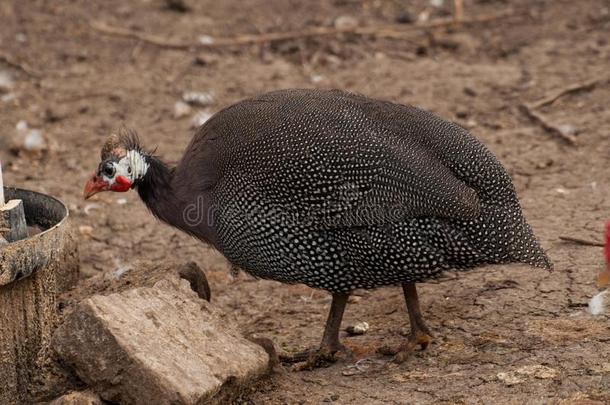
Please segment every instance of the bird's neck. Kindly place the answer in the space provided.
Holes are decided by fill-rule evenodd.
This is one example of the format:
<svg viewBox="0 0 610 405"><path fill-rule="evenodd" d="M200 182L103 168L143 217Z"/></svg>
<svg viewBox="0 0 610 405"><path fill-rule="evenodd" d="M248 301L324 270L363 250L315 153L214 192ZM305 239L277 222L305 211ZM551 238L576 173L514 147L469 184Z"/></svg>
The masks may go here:
<svg viewBox="0 0 610 405"><path fill-rule="evenodd" d="M143 201L154 215L165 222L172 224L176 222L175 214L180 211L180 204L173 190L174 169L156 157L152 156L146 156L145 159L148 167L144 176L136 183L138 193Z"/></svg>
<svg viewBox="0 0 610 405"><path fill-rule="evenodd" d="M211 230L204 217L207 212L207 199L206 195L200 195L194 202L187 184L186 188L179 185L175 178L176 170L154 156L146 156L145 159L149 166L143 178L138 181L137 190L142 200L153 214L162 221L181 230L210 243L215 244L215 237L211 234ZM202 219L198 221L194 220L200 217Z"/></svg>

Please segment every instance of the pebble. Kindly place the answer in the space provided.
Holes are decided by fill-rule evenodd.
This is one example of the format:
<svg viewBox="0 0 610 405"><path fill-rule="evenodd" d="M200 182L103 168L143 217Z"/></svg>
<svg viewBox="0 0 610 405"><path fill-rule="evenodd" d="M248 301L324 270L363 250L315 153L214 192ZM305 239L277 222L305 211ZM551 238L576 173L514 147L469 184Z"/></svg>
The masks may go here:
<svg viewBox="0 0 610 405"><path fill-rule="evenodd" d="M174 113L173 115L175 119L178 119L191 114L192 109L190 105L183 101L177 101L174 105Z"/></svg>
<svg viewBox="0 0 610 405"><path fill-rule="evenodd" d="M575 126L568 124L558 125L558 130L565 136L572 136L577 135L579 131Z"/></svg>
<svg viewBox="0 0 610 405"><path fill-rule="evenodd" d="M30 129L25 136L23 144L24 148L29 151L42 151L47 149L47 145L46 141L43 137L41 130L37 129Z"/></svg>
<svg viewBox="0 0 610 405"><path fill-rule="evenodd" d="M359 24L358 20L355 17L344 15L337 17L334 22L334 25L336 29L341 30L347 30L356 28Z"/></svg>
<svg viewBox="0 0 610 405"><path fill-rule="evenodd" d="M588 311L594 316L602 314L605 310L606 304L605 299L608 294L608 290L605 290L592 297L588 304Z"/></svg>
<svg viewBox="0 0 610 405"><path fill-rule="evenodd" d="M210 105L214 103L215 99L214 93L210 91L211 92L204 92L191 91L187 92L183 92L182 99L185 103L196 106L205 107Z"/></svg>
<svg viewBox="0 0 610 405"><path fill-rule="evenodd" d="M214 38L208 35L201 35L203 36L199 36L198 40L200 44L205 45L209 45L214 43Z"/></svg>
<svg viewBox="0 0 610 405"><path fill-rule="evenodd" d="M41 130L39 129L30 128L25 120L20 120L16 125L16 130L17 132L14 143L14 148L20 150L24 150L32 152L41 152L48 149L48 144Z"/></svg>
<svg viewBox="0 0 610 405"><path fill-rule="evenodd" d="M0 71L0 92L7 92L11 90L14 86L14 82L11 76L8 72L2 71Z"/></svg>
<svg viewBox="0 0 610 405"><path fill-rule="evenodd" d="M203 111L200 111L194 115L191 121L191 128L194 129L198 128L201 126L211 118L213 114L211 112L206 110L201 110Z"/></svg>
<svg viewBox="0 0 610 405"><path fill-rule="evenodd" d="M370 328L369 324L366 322L359 322L354 325L346 327L346 332L351 335L362 335L366 333Z"/></svg>
<svg viewBox="0 0 610 405"><path fill-rule="evenodd" d="M86 236L90 236L93 234L94 228L91 226L86 225L82 225L78 227L78 229L80 234Z"/></svg>

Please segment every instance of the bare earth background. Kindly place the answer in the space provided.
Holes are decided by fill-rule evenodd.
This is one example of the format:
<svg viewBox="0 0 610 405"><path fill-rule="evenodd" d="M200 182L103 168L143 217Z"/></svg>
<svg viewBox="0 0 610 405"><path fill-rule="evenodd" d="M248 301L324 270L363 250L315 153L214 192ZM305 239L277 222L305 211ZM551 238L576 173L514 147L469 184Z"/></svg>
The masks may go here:
<svg viewBox="0 0 610 405"><path fill-rule="evenodd" d="M348 306L343 326L366 320L372 327L365 336L343 338L361 360L341 361L324 370L277 373L242 398L245 403L523 403L610 404L610 326L608 314L594 317L586 312L586 303L596 292L595 277L603 262L600 248L562 242L559 235L600 240L610 208L608 156L610 144L610 88L608 81L562 98L539 111L554 125L569 125L577 130L577 146L568 145L530 120L517 108L568 86L608 75L610 71L610 2L606 0L465 0L466 17L514 10L514 16L462 28L418 31L392 39L347 35L212 49L169 50L128 37L108 36L88 25L92 20L174 41L196 43L200 35L223 37L338 25L372 26L394 24L398 18L430 11L430 20L451 13L451 2L435 9L426 1L335 0L331 1L261 0L225 1L190 1L191 11L182 13L166 9L162 0L54 1L12 1L0 2L0 71L12 75L13 88L4 88L0 105L0 152L7 184L51 193L69 203L74 224L80 234L82 282L64 298L66 305L94 292L107 292L138 283L155 273L192 259L203 267L212 285L213 301L240 324L244 332L272 338L279 349L294 350L318 344L330 299L325 292L253 279L243 273L234 278L222 256L207 247L152 218L134 193L101 195L86 204L81 198L82 186L97 165L100 147L111 130L124 123L137 129L144 142L170 161L177 161L192 135L191 116L174 119L174 104L185 91L212 91L215 96L210 113L247 96L269 90L292 87L333 87L424 107L468 128L497 154L513 176L525 213L557 267L554 273L518 266L493 266L459 274L448 281L420 285L423 313L436 335L436 342L398 367L375 354L376 346L400 342L409 325L400 289L390 288L358 293ZM15 126L21 119L44 133L50 150L35 154L21 149Z"/></svg>

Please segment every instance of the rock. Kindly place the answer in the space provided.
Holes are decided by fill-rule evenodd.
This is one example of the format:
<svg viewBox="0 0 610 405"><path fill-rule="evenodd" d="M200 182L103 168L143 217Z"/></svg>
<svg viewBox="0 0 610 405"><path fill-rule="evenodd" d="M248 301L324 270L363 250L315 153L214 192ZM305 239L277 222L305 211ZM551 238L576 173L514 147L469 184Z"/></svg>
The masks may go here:
<svg viewBox="0 0 610 405"><path fill-rule="evenodd" d="M588 311L593 315L599 315L605 312L604 311L606 306L604 301L605 297L608 293L608 290L605 290L592 297L588 304Z"/></svg>
<svg viewBox="0 0 610 405"><path fill-rule="evenodd" d="M14 82L13 79L9 73L5 71L0 71L0 93L6 93L10 91L14 86Z"/></svg>
<svg viewBox="0 0 610 405"><path fill-rule="evenodd" d="M198 128L207 122L213 115L210 111L204 110L203 110L198 112L198 113L194 115L191 121L191 128L194 129Z"/></svg>
<svg viewBox="0 0 610 405"><path fill-rule="evenodd" d="M190 91L188 92L184 92L182 96L182 101L189 104L194 106L205 107L210 105L214 103L215 99L214 93L212 91L204 92Z"/></svg>
<svg viewBox="0 0 610 405"><path fill-rule="evenodd" d="M48 150L48 141L40 129L30 128L25 120L20 120L16 125L16 131L10 144L10 148L14 153L18 153L22 151L33 153L40 153Z"/></svg>
<svg viewBox="0 0 610 405"><path fill-rule="evenodd" d="M183 101L177 101L174 105L174 113L173 115L175 119L178 119L188 115L191 113L192 109L189 104Z"/></svg>
<svg viewBox="0 0 610 405"><path fill-rule="evenodd" d="M558 130L565 136L574 136L578 134L579 132L578 128L572 125L568 124L558 125Z"/></svg>
<svg viewBox="0 0 610 405"><path fill-rule="evenodd" d="M414 22L416 20L414 16L409 12L405 10L400 13L396 18L396 22L402 24L410 24Z"/></svg>
<svg viewBox="0 0 610 405"><path fill-rule="evenodd" d="M505 385L510 386L522 383L525 382L520 378L515 375L515 373L509 372L499 372L501 373L497 373L497 379L505 384Z"/></svg>
<svg viewBox="0 0 610 405"><path fill-rule="evenodd" d="M192 291L187 281L172 277L158 281L153 287L141 287L106 296L97 295L82 301L57 330L53 338L53 346L62 360L105 400L123 404L191 404L227 402L239 390L265 373L268 369L269 357L261 347L243 338L219 311Z"/></svg>
<svg viewBox="0 0 610 405"><path fill-rule="evenodd" d="M540 379L551 379L555 378L559 374L557 370L543 365L530 365L524 366L516 370L517 373L522 375L531 376Z"/></svg>
<svg viewBox="0 0 610 405"><path fill-rule="evenodd" d="M90 391L83 391L81 392L73 392L65 395L50 402L49 405L103 405L102 401L98 395Z"/></svg>
<svg viewBox="0 0 610 405"><path fill-rule="evenodd" d="M354 325L346 327L346 332L351 335L362 335L366 333L369 329L370 327L368 323L366 322L359 322Z"/></svg>
<svg viewBox="0 0 610 405"><path fill-rule="evenodd" d="M346 15L342 15L342 16L337 17L334 22L334 25L336 29L341 30L348 30L353 29L359 26L359 23L357 19L351 16Z"/></svg>

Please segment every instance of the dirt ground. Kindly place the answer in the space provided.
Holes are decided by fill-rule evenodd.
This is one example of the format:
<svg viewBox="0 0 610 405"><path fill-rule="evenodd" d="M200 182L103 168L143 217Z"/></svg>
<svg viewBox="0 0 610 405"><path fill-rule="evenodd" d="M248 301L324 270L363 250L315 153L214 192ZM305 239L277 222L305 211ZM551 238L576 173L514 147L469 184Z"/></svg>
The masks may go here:
<svg viewBox="0 0 610 405"><path fill-rule="evenodd" d="M342 338L355 351L356 359L340 361L330 367L309 372L278 372L241 399L252 404L376 403L610 404L610 325L608 313L594 317L586 312L587 301L596 293L595 276L603 264L601 248L562 242L560 235L600 241L610 208L608 157L610 146L610 2L606 0L465 0L466 17L513 11L512 16L463 27L411 31L394 38L349 35L292 39L280 42L212 48L168 49L132 37L107 35L89 23L95 21L176 42L197 43L199 36L225 37L305 29L317 26L385 26L430 12L430 19L446 17L451 11L450 0L440 8L431 7L428 0L406 1L358 0L299 1L295 0L189 1L190 12L169 11L161 0L55 1L1 1L0 6L0 71L11 75L14 87L0 89L0 154L7 184L50 193L70 205L73 224L80 234L81 282L65 301L96 292L107 292L188 260L197 261L207 273L215 302L241 325L245 333L269 337L282 349L291 351L318 344L331 298L325 292L233 275L220 254L152 218L135 193L101 195L84 203L81 188L98 163L100 146L113 129L124 123L136 129L145 143L171 162L178 159L193 133L190 115L175 119L174 104L185 91L209 91L215 94L210 113L242 98L268 90L293 87L341 88L380 98L421 106L466 127L494 151L513 176L526 215L556 266L553 273L522 266L497 266L481 268L419 287L424 315L437 337L434 344L399 366L374 353L377 345L399 343L408 329L408 319L399 287L357 292L348 305L343 326L366 320L371 327L367 335ZM567 87L599 78L597 85L566 95L538 110L551 124L576 132L577 145L570 145L528 118L519 107ZM20 119L43 131L50 150L36 154L20 150L15 128Z"/></svg>

